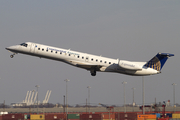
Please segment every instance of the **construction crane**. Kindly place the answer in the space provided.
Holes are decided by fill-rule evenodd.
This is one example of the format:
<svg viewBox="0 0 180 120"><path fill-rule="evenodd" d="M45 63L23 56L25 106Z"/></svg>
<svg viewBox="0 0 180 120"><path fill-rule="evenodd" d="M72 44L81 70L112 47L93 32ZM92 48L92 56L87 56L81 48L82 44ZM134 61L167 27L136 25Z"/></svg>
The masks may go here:
<svg viewBox="0 0 180 120"><path fill-rule="evenodd" d="M47 104L49 100L51 93L51 91L49 89L46 94L44 101L43 99L43 104Z"/></svg>
<svg viewBox="0 0 180 120"><path fill-rule="evenodd" d="M99 105L102 105L100 106L106 107L106 109L110 112L114 112L114 107L112 106L108 106L104 104L99 103Z"/></svg>
<svg viewBox="0 0 180 120"><path fill-rule="evenodd" d="M23 99L23 103L25 103L27 105L33 105L35 103L37 95L37 91L35 95L35 90L32 91L27 91L27 93L25 99L24 101ZM34 101L33 99L34 97Z"/></svg>

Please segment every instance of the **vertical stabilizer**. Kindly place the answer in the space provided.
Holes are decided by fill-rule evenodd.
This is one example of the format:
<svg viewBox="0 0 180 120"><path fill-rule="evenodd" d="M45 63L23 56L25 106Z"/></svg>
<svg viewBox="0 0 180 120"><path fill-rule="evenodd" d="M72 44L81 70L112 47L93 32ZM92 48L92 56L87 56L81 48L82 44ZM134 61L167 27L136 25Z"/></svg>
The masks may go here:
<svg viewBox="0 0 180 120"><path fill-rule="evenodd" d="M154 69L158 71L161 71L162 68L169 57L174 56L174 54L164 53L159 53L148 62L147 62L144 66Z"/></svg>

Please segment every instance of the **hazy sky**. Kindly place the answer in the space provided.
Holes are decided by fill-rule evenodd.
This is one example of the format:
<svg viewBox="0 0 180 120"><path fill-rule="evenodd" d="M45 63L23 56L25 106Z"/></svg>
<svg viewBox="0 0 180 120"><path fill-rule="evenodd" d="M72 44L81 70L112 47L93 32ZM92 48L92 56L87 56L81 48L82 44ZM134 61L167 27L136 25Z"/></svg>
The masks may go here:
<svg viewBox="0 0 180 120"><path fill-rule="evenodd" d="M50 103L59 103L63 104L63 97L66 93L66 84L65 79L69 79L68 86L68 103L72 105L81 104L85 103L88 96L88 90L87 86L91 86L90 93L90 101L94 106L99 103L111 105L121 105L124 103L123 92L123 81L127 81L126 90L126 103L132 103L132 88L135 87L135 101L138 105L142 103L142 77L123 75L124 74L97 72L96 76L92 77L89 71L71 66L64 63L20 54L16 55L12 60L10 57L10 53L4 48L9 46L19 44L25 42L34 42L57 47L93 54L118 59L136 61L147 61L154 57L158 52L162 52L175 54L176 55L168 60L162 70L161 74L145 77L145 103L148 104L155 102L155 97L157 102L161 102L170 100L173 104L173 88L172 83L176 83L176 102L180 104L180 76L179 72L180 48L180 0L151 0L147 1L135 0L130 0L126 1L116 0L111 1L107 0L74 0L76 1L40 0L37 1L33 0L18 0L14 1L8 0L0 0L0 84L0 103L6 102L8 104L18 102L22 102L25 98L27 91L36 90L35 85L39 85L39 101L43 101L47 90L53 90L49 100Z"/></svg>

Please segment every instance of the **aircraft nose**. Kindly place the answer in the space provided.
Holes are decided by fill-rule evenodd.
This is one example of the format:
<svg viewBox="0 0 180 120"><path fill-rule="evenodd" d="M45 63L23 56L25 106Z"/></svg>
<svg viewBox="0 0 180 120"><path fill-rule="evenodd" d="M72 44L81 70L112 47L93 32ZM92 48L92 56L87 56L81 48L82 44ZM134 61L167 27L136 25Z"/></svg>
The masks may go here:
<svg viewBox="0 0 180 120"><path fill-rule="evenodd" d="M9 46L11 47L6 47L6 50L14 50L18 47L16 46Z"/></svg>
<svg viewBox="0 0 180 120"><path fill-rule="evenodd" d="M10 50L10 47L7 47L4 49L9 50Z"/></svg>

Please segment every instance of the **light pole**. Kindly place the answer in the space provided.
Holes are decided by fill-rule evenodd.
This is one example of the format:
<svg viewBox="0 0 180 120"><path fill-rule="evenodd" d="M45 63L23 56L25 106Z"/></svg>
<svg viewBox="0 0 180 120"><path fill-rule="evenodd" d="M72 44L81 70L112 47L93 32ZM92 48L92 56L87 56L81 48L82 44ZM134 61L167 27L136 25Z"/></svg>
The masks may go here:
<svg viewBox="0 0 180 120"><path fill-rule="evenodd" d="M137 88L132 88L133 90L133 105L132 103L133 107L133 113L134 111L134 107L135 103L134 98L134 90Z"/></svg>
<svg viewBox="0 0 180 120"><path fill-rule="evenodd" d="M144 86L145 88L144 81L144 76L142 76L142 106L143 114L145 114L145 110L144 106L145 102L145 90Z"/></svg>
<svg viewBox="0 0 180 120"><path fill-rule="evenodd" d="M67 89L68 91L68 86L67 82L71 80L66 79L63 81L66 81L66 114L68 114L68 92Z"/></svg>
<svg viewBox="0 0 180 120"><path fill-rule="evenodd" d="M33 104L34 109L35 109L35 103L34 103L33 99L31 100L31 104ZM32 91L34 96L35 90ZM34 98L33 96L31 97ZM35 110L34 110L35 111Z"/></svg>
<svg viewBox="0 0 180 120"><path fill-rule="evenodd" d="M126 101L125 88L125 84L126 84L128 83L123 81L122 83L124 86L124 111L126 114Z"/></svg>
<svg viewBox="0 0 180 120"><path fill-rule="evenodd" d="M88 86L87 89L88 87L88 112L90 112L90 88L92 87Z"/></svg>
<svg viewBox="0 0 180 120"><path fill-rule="evenodd" d="M172 84L173 86L173 93L174 103L173 108L175 113L175 85L178 85L174 83Z"/></svg>
<svg viewBox="0 0 180 120"><path fill-rule="evenodd" d="M38 88L41 86L37 85L35 86L37 89L37 114L39 114L38 111Z"/></svg>

